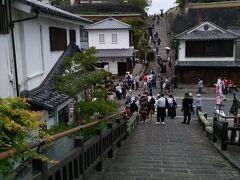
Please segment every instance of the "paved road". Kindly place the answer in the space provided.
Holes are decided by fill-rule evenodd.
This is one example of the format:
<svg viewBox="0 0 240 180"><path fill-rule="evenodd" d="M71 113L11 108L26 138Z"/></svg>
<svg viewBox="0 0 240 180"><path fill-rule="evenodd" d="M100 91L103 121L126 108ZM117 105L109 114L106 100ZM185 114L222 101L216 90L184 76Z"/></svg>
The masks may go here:
<svg viewBox="0 0 240 180"><path fill-rule="evenodd" d="M107 163L102 173L93 173L86 179L89 180L97 179L102 180L178 180L207 180L239 180L240 176L239 171L231 166L210 143L209 141L202 132L201 129L196 121L192 121L190 125L185 125L181 124L181 119L177 119L173 120L167 119L165 125L147 124L139 124L137 128L131 136L124 143L121 150L116 154L115 159Z"/></svg>
<svg viewBox="0 0 240 180"><path fill-rule="evenodd" d="M229 164L214 147L203 133L201 127L199 127L198 122L193 118L189 126L181 124L182 120L180 109L182 109L179 106L177 113L178 117L173 120L166 119L166 125L147 124L138 124L137 128L123 144L122 148L116 153L114 159L105 161L103 172L98 173L93 171L88 174L87 180L172 180L240 180L240 172ZM212 116L215 104L215 95L214 88L205 88L206 93L203 96L203 111L207 111ZM196 95L195 90L196 89L195 85L186 86L184 85L174 91L173 93L176 98L179 105L181 105L181 100L185 92L192 92L195 98ZM159 22L163 29L157 29L162 40L159 54L163 56L165 52L164 47L168 45L164 27L164 21ZM150 66L157 72L157 65L155 60ZM228 95L229 100L226 103L226 107L231 104L231 95ZM143 90L133 91L133 95L141 94ZM137 65L134 74L138 72L141 68L141 65ZM167 74L160 75L164 78ZM124 99L120 102L124 105ZM156 118L154 115L153 119L155 122ZM159 80L158 76L157 83Z"/></svg>

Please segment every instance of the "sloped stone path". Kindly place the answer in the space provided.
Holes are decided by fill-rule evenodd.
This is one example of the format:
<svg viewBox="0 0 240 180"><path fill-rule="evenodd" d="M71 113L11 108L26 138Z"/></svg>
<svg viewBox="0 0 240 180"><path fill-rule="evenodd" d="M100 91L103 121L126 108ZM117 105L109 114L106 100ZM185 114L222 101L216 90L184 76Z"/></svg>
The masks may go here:
<svg viewBox="0 0 240 180"><path fill-rule="evenodd" d="M200 128L196 120L192 120L190 125L181 124L181 119L176 119L172 120L167 118L165 125L147 124L139 124L131 136L124 142L122 147L115 155L114 159L106 162L104 171L99 173L95 172L90 174L92 175L87 178L89 180L97 179L106 180L184 180L240 180L240 172L229 164L218 152L211 144Z"/></svg>

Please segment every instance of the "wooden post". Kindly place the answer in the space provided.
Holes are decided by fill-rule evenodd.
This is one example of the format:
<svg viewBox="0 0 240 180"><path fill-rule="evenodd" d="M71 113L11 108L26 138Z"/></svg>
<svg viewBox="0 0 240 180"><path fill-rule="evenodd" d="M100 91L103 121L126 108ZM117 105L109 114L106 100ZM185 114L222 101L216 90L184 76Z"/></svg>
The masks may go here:
<svg viewBox="0 0 240 180"><path fill-rule="evenodd" d="M73 175L75 170L74 169L77 169L77 172L74 173L77 173L77 177L79 177L81 175L82 169L81 168L82 164L79 163L81 163L78 159L75 165L73 162L73 168L72 167L73 173L72 171ZM79 136L77 136L76 138L75 136L74 142L75 148L81 148L82 146L82 142L84 145L84 141L83 137ZM76 168L74 167L76 164L77 167ZM82 153L82 148L81 151Z"/></svg>
<svg viewBox="0 0 240 180"><path fill-rule="evenodd" d="M85 169L86 171L85 162L85 152L84 141L84 137L80 136L79 136L75 138L75 143L74 141L75 147L80 147L81 149L81 157L79 162L80 162L79 166L80 170L80 174L82 174L83 179L85 176Z"/></svg>
<svg viewBox="0 0 240 180"><path fill-rule="evenodd" d="M42 172L43 178L43 180L48 180L48 164L45 160L44 162L41 158L33 158L32 160L32 164L33 174L35 174L41 172Z"/></svg>
<svg viewBox="0 0 240 180"><path fill-rule="evenodd" d="M213 140L212 138L213 142L217 142L216 133L216 129L217 117L215 117L217 116L213 117Z"/></svg>
<svg viewBox="0 0 240 180"><path fill-rule="evenodd" d="M122 138L124 140L128 139L127 138L127 134L128 136L127 131L127 121L125 120L121 121L123 122L121 125L121 137L124 132L125 134ZM122 130L122 126L123 124L124 128ZM125 130L126 131L124 131L124 130Z"/></svg>
<svg viewBox="0 0 240 180"><path fill-rule="evenodd" d="M100 156L100 162L96 165L95 169L97 170L95 171L102 171L102 167L103 155L103 145L102 132L100 128L96 128L95 131L96 135L98 135L100 140L99 150L101 158Z"/></svg>
<svg viewBox="0 0 240 180"><path fill-rule="evenodd" d="M116 122L119 127L119 132L118 136L121 137L121 124L121 120L122 119L118 118L117 117ZM117 147L121 147L121 138L120 138L118 142L117 143Z"/></svg>
<svg viewBox="0 0 240 180"><path fill-rule="evenodd" d="M226 140L227 142L228 128L228 122L223 122L222 127L222 132L221 137L222 135L221 140L221 150L227 150L227 144Z"/></svg>
<svg viewBox="0 0 240 180"><path fill-rule="evenodd" d="M114 151L113 142L113 126L112 122L111 122L107 124L109 130L110 128L111 132L111 135L110 133L111 138L110 142L111 140L111 148L108 153L108 158L113 158L113 149Z"/></svg>

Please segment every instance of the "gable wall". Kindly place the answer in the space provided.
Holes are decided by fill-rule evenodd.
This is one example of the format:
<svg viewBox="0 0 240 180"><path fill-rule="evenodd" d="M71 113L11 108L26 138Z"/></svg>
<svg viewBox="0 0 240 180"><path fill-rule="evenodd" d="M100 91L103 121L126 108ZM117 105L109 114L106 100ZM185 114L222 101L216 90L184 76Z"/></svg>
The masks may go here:
<svg viewBox="0 0 240 180"><path fill-rule="evenodd" d="M125 48L128 49L129 47L129 30L90 30L88 34L89 43L89 47L96 47L96 49L121 49ZM105 43L103 44L99 44L99 34L104 34L105 39ZM115 44L112 43L112 34L117 34L117 43Z"/></svg>

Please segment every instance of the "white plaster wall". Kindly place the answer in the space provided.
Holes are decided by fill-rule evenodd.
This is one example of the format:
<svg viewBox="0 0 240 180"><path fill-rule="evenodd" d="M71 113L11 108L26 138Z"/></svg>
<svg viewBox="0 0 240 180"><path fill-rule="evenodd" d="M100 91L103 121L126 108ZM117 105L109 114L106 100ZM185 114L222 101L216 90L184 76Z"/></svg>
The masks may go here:
<svg viewBox="0 0 240 180"><path fill-rule="evenodd" d="M13 79L14 78L13 65L12 59L11 44L11 40L9 35L0 35L0 50L1 48L0 55L0 81L1 85L0 92L0 98L4 98L16 95L14 89L14 81L12 82L9 81L9 74L12 74Z"/></svg>
<svg viewBox="0 0 240 180"><path fill-rule="evenodd" d="M193 58L185 57L186 44L185 41L180 41L179 45L179 49L178 60L181 61L234 61L234 56L232 57L223 57L219 58L213 57L206 57L202 58L204 57ZM234 47L234 51L235 51L235 45ZM234 52L232 53L235 54Z"/></svg>
<svg viewBox="0 0 240 180"><path fill-rule="evenodd" d="M130 48L129 45L129 30L90 30L92 31L88 31L89 47L93 47L92 46L96 47L96 49L115 49ZM100 44L99 43L99 34L104 34L105 42L106 43ZM117 43L115 44L112 43L112 34L117 34ZM132 46L131 48L133 48Z"/></svg>
<svg viewBox="0 0 240 180"><path fill-rule="evenodd" d="M80 46L80 36L79 25L74 24L55 20L51 20L46 18L41 17L34 20L19 23L19 32L16 27L15 34L17 54L17 60L21 59L23 63L18 65L21 73L20 78L19 84L21 84L21 90L25 89L26 90L30 90L39 86L55 64L61 55L62 55L63 51L50 51L50 45L49 28L50 26L55 27L63 28L67 30L67 44L69 44L69 30L73 28L76 32L76 45Z"/></svg>
<svg viewBox="0 0 240 180"><path fill-rule="evenodd" d="M118 64L116 60L109 60L109 72L111 72L113 74L118 74Z"/></svg>

